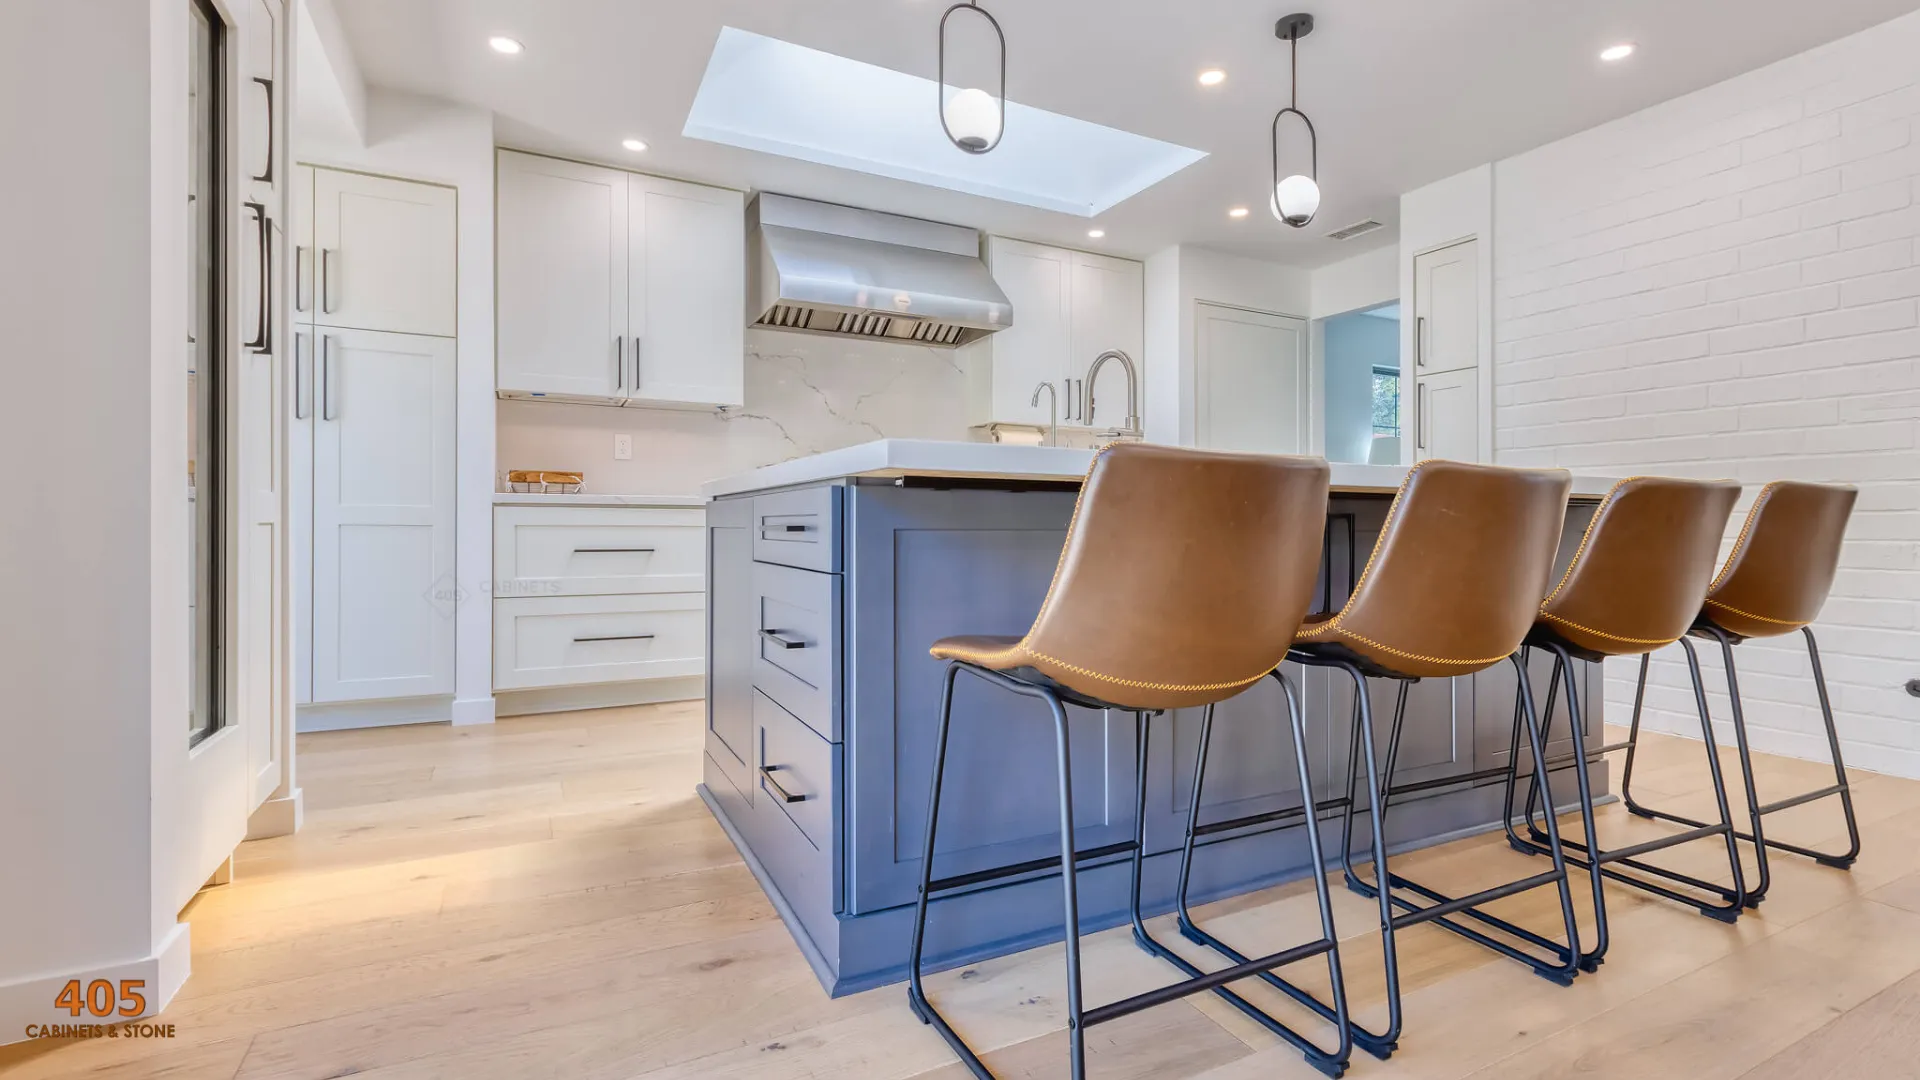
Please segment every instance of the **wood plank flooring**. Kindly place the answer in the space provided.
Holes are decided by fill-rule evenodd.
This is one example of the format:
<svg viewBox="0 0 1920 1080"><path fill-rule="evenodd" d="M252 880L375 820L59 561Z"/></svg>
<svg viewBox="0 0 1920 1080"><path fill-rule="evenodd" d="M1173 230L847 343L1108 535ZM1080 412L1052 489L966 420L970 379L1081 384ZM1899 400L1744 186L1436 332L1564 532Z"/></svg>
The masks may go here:
<svg viewBox="0 0 1920 1080"><path fill-rule="evenodd" d="M233 884L204 891L191 906L194 975L166 1013L176 1039L22 1044L0 1049L0 1073L10 1078L402 1078L635 1080L966 1077L938 1037L911 1017L899 986L830 1001L693 788L700 775L701 707L688 703L507 720L488 728L430 726L301 736L298 753L309 818L301 834L242 846ZM1387 1064L1356 1054L1350 1077L1519 1078L1589 1073L1641 1078L1920 1078L1920 783L1860 773L1855 782L1866 850L1850 874L1779 855L1768 900L1731 927L1624 887L1608 890L1615 943L1601 972L1563 989L1433 926L1400 935L1407 1022L1401 1051ZM1151 1010L1090 1031L1090 1074L1099 1079L1317 1077L1296 1054L1210 995ZM1004 1078L1065 1076L1060 948L1055 945L932 978L936 999ZM1250 952L1281 947L1317 933L1312 893L1296 884L1202 908L1203 921ZM1464 888L1538 870L1495 837L1479 837L1397 859L1395 868L1441 888ZM1634 786L1642 801L1697 814L1708 809L1700 744L1648 735ZM1379 941L1372 904L1335 889L1349 989L1361 1021L1377 1027L1384 1013ZM1172 981L1174 974L1116 930L1086 941L1089 1005ZM1805 843L1836 843L1844 829L1830 800L1769 817L1770 833ZM1820 764L1763 758L1762 799L1826 784ZM1498 913L1547 926L1558 920L1554 896L1538 891L1499 903ZM1658 836L1664 827L1604 808L1603 843ZM1701 843L1655 857L1704 875L1714 873L1715 848ZM1247 994L1324 1037L1305 1014L1259 985ZM1325 986L1325 963L1311 960L1292 969L1305 986Z"/></svg>

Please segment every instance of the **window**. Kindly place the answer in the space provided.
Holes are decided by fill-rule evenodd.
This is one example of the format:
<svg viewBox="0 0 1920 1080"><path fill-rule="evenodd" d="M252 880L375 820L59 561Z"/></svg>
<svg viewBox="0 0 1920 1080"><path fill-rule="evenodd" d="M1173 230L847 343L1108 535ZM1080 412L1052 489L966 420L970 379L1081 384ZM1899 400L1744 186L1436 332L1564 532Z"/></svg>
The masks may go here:
<svg viewBox="0 0 1920 1080"><path fill-rule="evenodd" d="M1400 373L1397 368L1375 367L1372 373L1372 426L1374 438L1400 436L1399 415L1399 393Z"/></svg>
<svg viewBox="0 0 1920 1080"><path fill-rule="evenodd" d="M189 511L190 606L189 610L190 674L189 743L196 744L224 724L224 552L222 538L225 367L226 343L222 332L226 283L224 219L228 204L223 175L226 162L223 70L225 25L205 0L187 0L190 8L188 214L191 232L188 298L190 303L187 349L187 407L186 488Z"/></svg>

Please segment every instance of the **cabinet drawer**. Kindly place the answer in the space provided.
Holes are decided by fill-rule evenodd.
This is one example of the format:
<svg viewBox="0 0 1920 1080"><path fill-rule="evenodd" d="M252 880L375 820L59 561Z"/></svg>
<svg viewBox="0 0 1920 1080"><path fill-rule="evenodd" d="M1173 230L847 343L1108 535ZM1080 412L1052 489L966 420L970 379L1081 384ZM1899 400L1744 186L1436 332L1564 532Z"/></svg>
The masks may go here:
<svg viewBox="0 0 1920 1080"><path fill-rule="evenodd" d="M754 499L754 558L759 561L837 574L842 569L838 539L842 488L826 486L759 496Z"/></svg>
<svg viewBox="0 0 1920 1080"><path fill-rule="evenodd" d="M840 786L840 747L827 742L763 694L754 695L756 760L751 812L754 852L787 901L817 938L832 924L839 902L837 883L837 810Z"/></svg>
<svg viewBox="0 0 1920 1080"><path fill-rule="evenodd" d="M494 601L494 689L523 689L701 675L704 671L704 595L697 592L614 596L513 598Z"/></svg>
<svg viewBox="0 0 1920 1080"><path fill-rule="evenodd" d="M510 507L496 509L495 552L495 597L504 598L663 592L696 592L704 589L704 513L699 509Z"/></svg>
<svg viewBox="0 0 1920 1080"><path fill-rule="evenodd" d="M756 562L753 566L753 686L829 740L840 742L841 670L838 633L841 622L841 577Z"/></svg>

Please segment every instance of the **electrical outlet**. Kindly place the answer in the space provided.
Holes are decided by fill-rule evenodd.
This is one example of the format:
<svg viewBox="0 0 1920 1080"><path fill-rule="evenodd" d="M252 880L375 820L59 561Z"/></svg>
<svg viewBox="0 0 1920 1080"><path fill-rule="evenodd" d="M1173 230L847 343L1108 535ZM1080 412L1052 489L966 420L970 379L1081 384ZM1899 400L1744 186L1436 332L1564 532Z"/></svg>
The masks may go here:
<svg viewBox="0 0 1920 1080"><path fill-rule="evenodd" d="M615 434L614 439L614 450L613 455L615 460L631 460L633 456L632 436L628 434Z"/></svg>

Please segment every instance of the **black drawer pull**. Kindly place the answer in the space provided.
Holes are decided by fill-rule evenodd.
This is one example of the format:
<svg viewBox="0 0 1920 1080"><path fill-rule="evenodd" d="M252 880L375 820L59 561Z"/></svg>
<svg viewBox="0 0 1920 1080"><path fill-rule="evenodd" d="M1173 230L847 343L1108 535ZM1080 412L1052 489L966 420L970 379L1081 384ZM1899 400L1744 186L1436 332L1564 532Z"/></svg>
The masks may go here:
<svg viewBox="0 0 1920 1080"><path fill-rule="evenodd" d="M655 638L654 634L648 633L644 634L614 635L575 637L572 640L576 643L608 642L613 641L646 640Z"/></svg>
<svg viewBox="0 0 1920 1080"><path fill-rule="evenodd" d="M789 804L808 800L809 796L801 794L794 794L787 791L772 774L783 766L767 765L759 769L763 782L771 788L771 793L784 802Z"/></svg>
<svg viewBox="0 0 1920 1080"><path fill-rule="evenodd" d="M587 553L654 553L656 549L651 547L577 547L572 551L576 554Z"/></svg>
<svg viewBox="0 0 1920 1080"><path fill-rule="evenodd" d="M805 524L784 524L786 525L769 526L769 530L787 533L804 533L812 530L812 526Z"/></svg>
<svg viewBox="0 0 1920 1080"><path fill-rule="evenodd" d="M760 629L759 634L780 648L787 649L798 649L806 647L806 642L802 639L789 636L783 631L771 629Z"/></svg>

